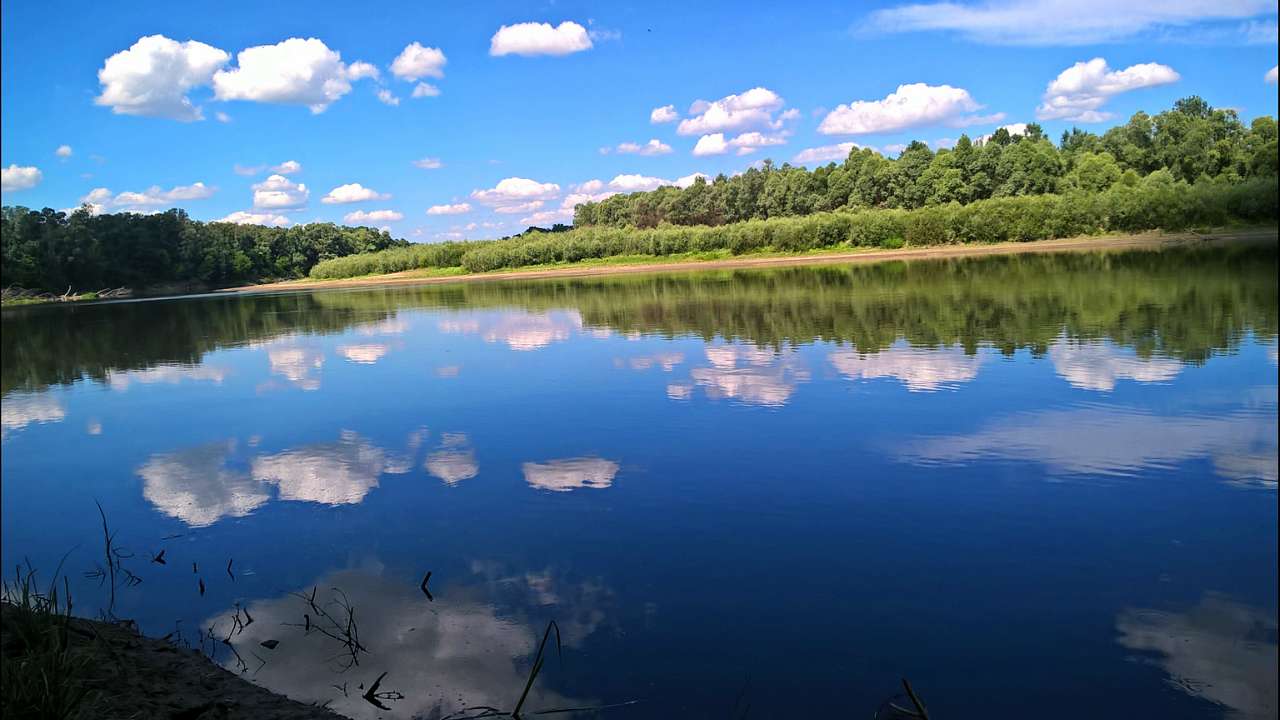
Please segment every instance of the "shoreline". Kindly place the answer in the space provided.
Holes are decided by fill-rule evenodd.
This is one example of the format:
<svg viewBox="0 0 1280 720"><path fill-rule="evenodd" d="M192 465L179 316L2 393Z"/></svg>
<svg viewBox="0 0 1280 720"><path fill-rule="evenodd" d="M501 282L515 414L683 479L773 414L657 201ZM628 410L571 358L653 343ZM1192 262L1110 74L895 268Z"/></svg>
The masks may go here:
<svg viewBox="0 0 1280 720"><path fill-rule="evenodd" d="M456 283L586 277L617 275L842 264L854 264L915 259L937 259L1048 252L1078 252L1145 249L1272 240L1277 240L1277 228L1255 228L1211 233L1182 232L1174 233L1157 232L1117 235L1088 236L1038 241L972 245L947 245L900 249L757 256L747 255L725 259L666 262L655 256L655 262L609 265L577 265L523 270L517 269L433 277L421 275L421 269L383 275L331 280L296 280L218 289L214 293L253 294L304 290L413 285L434 285Z"/></svg>

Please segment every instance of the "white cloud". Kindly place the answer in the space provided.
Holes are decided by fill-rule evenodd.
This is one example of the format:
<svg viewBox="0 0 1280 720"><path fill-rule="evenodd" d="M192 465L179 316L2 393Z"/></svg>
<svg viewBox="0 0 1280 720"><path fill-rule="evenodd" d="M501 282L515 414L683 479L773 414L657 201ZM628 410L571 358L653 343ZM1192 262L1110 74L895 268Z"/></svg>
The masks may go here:
<svg viewBox="0 0 1280 720"><path fill-rule="evenodd" d="M412 98L433 97L440 95L440 90L435 86L425 82L419 82L414 88L411 94Z"/></svg>
<svg viewBox="0 0 1280 720"><path fill-rule="evenodd" d="M245 211L235 211L217 221L238 224L260 225L280 227L287 226L291 222L289 218L283 215L268 213L256 213Z"/></svg>
<svg viewBox="0 0 1280 720"><path fill-rule="evenodd" d="M347 65L347 79L354 81L365 79L372 79L376 80L380 78L380 70L373 64L361 61L357 61Z"/></svg>
<svg viewBox="0 0 1280 720"><path fill-rule="evenodd" d="M346 214L343 218L344 223L351 225L376 223L395 222L403 219L403 214L397 211L391 210L381 210L365 211L361 210Z"/></svg>
<svg viewBox="0 0 1280 720"><path fill-rule="evenodd" d="M650 122L654 124L659 124L673 122L677 120L679 116L673 104L655 108L651 111L650 118Z"/></svg>
<svg viewBox="0 0 1280 720"><path fill-rule="evenodd" d="M903 5L871 13L868 28L885 32L955 31L976 42L1021 45L1079 45L1103 43L1124 39L1142 32L1206 21L1243 19L1275 12L1275 3L1270 0L1177 0L1129 0L1120 4L1109 0L1078 0L1068 3L1057 0L988 0L971 5L950 1Z"/></svg>
<svg viewBox="0 0 1280 720"><path fill-rule="evenodd" d="M713 180L709 175L700 172L696 172L676 179L673 183L676 187L682 188L686 188L694 184L699 177L709 183Z"/></svg>
<svg viewBox="0 0 1280 720"><path fill-rule="evenodd" d="M214 95L220 100L244 100L269 103L306 105L314 113L319 113L352 90L347 68L342 61L340 53L331 49L321 40L314 38L291 38L276 44L252 47L239 52L237 56L238 67L216 72L213 76Z"/></svg>
<svg viewBox="0 0 1280 720"><path fill-rule="evenodd" d="M1047 87L1042 102L1036 109L1036 115L1039 120L1066 119L1082 122L1101 122L1110 118L1111 114L1099 110L1111 96L1133 90L1173 83L1180 79L1180 75L1168 66L1155 63L1138 64L1113 72L1102 57L1085 62L1078 62L1058 75Z"/></svg>
<svg viewBox="0 0 1280 720"><path fill-rule="evenodd" d="M520 219L521 223L527 225L545 225L559 223L567 223L572 221L572 210L567 210L564 208L554 210L550 210L538 212Z"/></svg>
<svg viewBox="0 0 1280 720"><path fill-rule="evenodd" d="M157 186L153 186L141 192L127 191L113 195L108 188L96 188L80 199L81 203L90 205L93 213L98 214L110 211L153 211L165 206L172 206L179 202L210 198L217 190L200 182L185 186L176 186L166 191Z"/></svg>
<svg viewBox="0 0 1280 720"><path fill-rule="evenodd" d="M394 60L391 65L391 71L397 78L407 81L416 81L424 77L444 78L443 69L447 62L445 54L439 48L425 47L415 41L406 47Z"/></svg>
<svg viewBox="0 0 1280 720"><path fill-rule="evenodd" d="M428 208L426 212L427 215L452 215L469 213L473 207L468 203L462 203L435 205Z"/></svg>
<svg viewBox="0 0 1280 720"><path fill-rule="evenodd" d="M305 184L294 183L282 175L273 174L260 183L252 185L253 195L253 204L255 209L273 209L278 210L299 208L306 204L310 193Z"/></svg>
<svg viewBox="0 0 1280 720"><path fill-rule="evenodd" d="M390 194L382 194L370 188L365 187L358 183L349 183L334 188L320 201L325 204L344 204L376 200L385 200L390 198Z"/></svg>
<svg viewBox="0 0 1280 720"><path fill-rule="evenodd" d="M799 164L814 163L841 162L848 157L850 152L862 146L849 142L804 149L793 157L792 162Z"/></svg>
<svg viewBox="0 0 1280 720"><path fill-rule="evenodd" d="M442 162L439 158L425 157L418 160L412 161L413 165L421 169L438 169L444 166Z"/></svg>
<svg viewBox="0 0 1280 720"><path fill-rule="evenodd" d="M55 151L55 155L62 159L70 158L73 154L71 146L64 144L58 147Z"/></svg>
<svg viewBox="0 0 1280 720"><path fill-rule="evenodd" d="M728 150L728 146L723 133L714 133L700 137L692 151L693 155L698 157L725 154Z"/></svg>
<svg viewBox="0 0 1280 720"><path fill-rule="evenodd" d="M571 21L566 21L555 27L547 23L526 22L502 27L491 38L490 56L501 56L512 54L527 56L546 55L561 56L593 48L591 39L583 26Z"/></svg>
<svg viewBox="0 0 1280 720"><path fill-rule="evenodd" d="M907 145L901 143L885 144L881 149L882 153L887 157L891 157L904 151L907 147Z"/></svg>
<svg viewBox="0 0 1280 720"><path fill-rule="evenodd" d="M1277 84L1278 68L1279 66L1274 66L1264 75L1264 81L1273 85Z"/></svg>
<svg viewBox="0 0 1280 720"><path fill-rule="evenodd" d="M230 123L232 120L231 116L226 113L221 111L216 111L215 116L216 120L221 123Z"/></svg>
<svg viewBox="0 0 1280 720"><path fill-rule="evenodd" d="M98 72L101 94L95 98L95 104L112 108L113 113L168 118L184 121L201 120L203 116L200 107L193 104L187 95L192 88L208 84L216 71L228 62L230 55L224 51L196 41L178 42L161 35L141 37L134 45L109 57Z"/></svg>
<svg viewBox="0 0 1280 720"><path fill-rule="evenodd" d="M670 181L655 177L645 176L637 174L621 174L613 178L609 183L609 188L622 192L628 192L649 191L665 185L671 185Z"/></svg>
<svg viewBox="0 0 1280 720"><path fill-rule="evenodd" d="M255 166L245 166L237 163L233 167L233 172L242 176L253 176L258 174L264 170L265 166L261 165Z"/></svg>
<svg viewBox="0 0 1280 720"><path fill-rule="evenodd" d="M294 160L287 160L280 164L272 167L271 170L275 173L285 175L301 172L302 168L302 164Z"/></svg>
<svg viewBox="0 0 1280 720"><path fill-rule="evenodd" d="M860 100L838 106L826 115L817 129L821 134L862 134L892 132L924 125L945 124L956 126L998 121L1003 115L980 117L962 115L984 107L973 99L967 90L946 85L933 86L922 83L903 84L881 100L867 101Z"/></svg>
<svg viewBox="0 0 1280 720"><path fill-rule="evenodd" d="M391 106L398 106L400 103L400 99L389 90L385 88L377 90L376 95L377 99L384 104Z"/></svg>
<svg viewBox="0 0 1280 720"><path fill-rule="evenodd" d="M1010 136L1022 136L1026 135L1028 125L1025 123L1013 123L1000 126L997 130L1002 129L1006 130ZM995 132L982 135L974 139L974 144L983 144L989 140Z"/></svg>
<svg viewBox="0 0 1280 720"><path fill-rule="evenodd" d="M767 135L756 131L742 133L728 142L729 146L737 148L737 155L751 154L761 147L785 144L785 137L780 134Z"/></svg>
<svg viewBox="0 0 1280 720"><path fill-rule="evenodd" d="M697 100L688 111L694 116L682 120L677 127L677 133L684 136L701 135L722 131L739 130L755 127L778 128L782 120L775 120L773 114L784 106L783 98L765 87L755 87L739 95L730 95L715 101Z"/></svg>
<svg viewBox="0 0 1280 720"><path fill-rule="evenodd" d="M12 164L6 168L0 170L0 191L7 192L28 189L37 185L42 179L42 172L36 166L20 166Z"/></svg>
<svg viewBox="0 0 1280 720"><path fill-rule="evenodd" d="M560 185L553 183L541 183L527 178L512 177L501 180L493 189L476 190L471 193L471 198L481 203L494 207L496 213L524 213L539 209L545 201L553 199L559 195Z"/></svg>
<svg viewBox="0 0 1280 720"><path fill-rule="evenodd" d="M652 156L670 153L673 148L657 139L651 139L646 143L641 144L632 142L623 142L616 147L617 152L621 154L636 154L644 156Z"/></svg>

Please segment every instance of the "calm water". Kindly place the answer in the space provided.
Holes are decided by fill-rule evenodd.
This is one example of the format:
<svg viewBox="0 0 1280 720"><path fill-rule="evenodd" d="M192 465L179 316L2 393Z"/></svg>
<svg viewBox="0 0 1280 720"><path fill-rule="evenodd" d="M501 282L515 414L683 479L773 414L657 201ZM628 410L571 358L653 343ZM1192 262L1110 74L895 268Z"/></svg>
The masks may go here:
<svg viewBox="0 0 1280 720"><path fill-rule="evenodd" d="M80 612L98 612L108 589L87 576L103 552L97 498L142 584L118 590L115 611L154 635L175 631L194 646L203 627L225 636L242 606L255 620L231 639L258 684L362 718L377 714L355 688L388 671L382 687L405 694L383 717L438 716L479 704L512 708L549 619L563 630L563 664L548 660L526 710L641 700L609 717L759 717L872 715L908 676L936 718L987 717L1276 717L1277 641L1277 259L1275 246L1210 251L1057 256L171 300L5 312L3 319L3 563L10 569L25 556L48 574L64 552ZM344 591L368 652L346 672L341 643L300 626L311 588L322 606ZM428 569L433 603L418 587Z"/></svg>

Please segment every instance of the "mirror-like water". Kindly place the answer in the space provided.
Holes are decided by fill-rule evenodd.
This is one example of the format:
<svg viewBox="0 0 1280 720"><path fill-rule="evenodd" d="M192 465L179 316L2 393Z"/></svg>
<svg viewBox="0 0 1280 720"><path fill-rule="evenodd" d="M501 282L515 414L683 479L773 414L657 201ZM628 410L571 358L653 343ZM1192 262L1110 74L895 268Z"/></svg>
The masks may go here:
<svg viewBox="0 0 1280 720"><path fill-rule="evenodd" d="M107 588L86 574L103 554L98 499L140 584L118 589L114 612L158 636L174 630L194 646L201 628L231 633L241 607L255 620L232 637L255 683L362 718L376 714L352 689L386 671L384 687L405 694L384 716L441 716L478 704L510 708L520 693L545 626L555 619L564 641L563 664L548 659L525 710L641 700L604 717L738 716L747 703L752 717L874 713L907 676L939 717L1157 717L1275 717L1277 646L1277 257L1274 245L1191 251L1001 257L959 261L203 298L20 310L3 315L3 563L10 569L25 556L48 575L64 552L79 611L92 614L107 604ZM355 667L340 640L296 625L320 621L303 597L332 613L354 606L364 652ZM432 601L418 587L429 569ZM225 647L218 660L239 667Z"/></svg>

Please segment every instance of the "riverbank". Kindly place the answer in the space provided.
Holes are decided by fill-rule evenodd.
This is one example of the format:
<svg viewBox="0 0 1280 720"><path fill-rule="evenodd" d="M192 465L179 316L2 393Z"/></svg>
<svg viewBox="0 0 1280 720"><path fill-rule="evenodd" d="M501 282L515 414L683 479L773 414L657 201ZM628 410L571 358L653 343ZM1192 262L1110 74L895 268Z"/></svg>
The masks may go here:
<svg viewBox="0 0 1280 720"><path fill-rule="evenodd" d="M710 259L696 256L675 260L653 256L631 256L622 260L610 259L552 266L539 266L479 273L467 273L460 268L414 270L397 273L330 280L305 279L266 284L227 288L216 292L252 293L351 287L436 284L526 279L587 277L593 276L795 266L800 265L873 263L882 261L1050 252L1089 252L1245 242L1277 242L1277 227L1202 233L1192 232L1170 233L1157 232L1078 237L1050 240L973 245L945 245L884 250L868 249L837 249L829 251L800 253L762 253Z"/></svg>
<svg viewBox="0 0 1280 720"><path fill-rule="evenodd" d="M86 694L70 716L84 718L167 718L188 720L280 718L284 720L334 720L340 716L324 708L301 703L275 694L214 663L199 650L175 644L168 639L149 638L139 634L132 623L110 623L72 617L67 629L68 656L72 658L76 671L44 678L54 684L73 683ZM3 625L5 675L19 672L17 664L41 660L23 656L21 623L23 611L6 602L0 605L0 621ZM49 690L67 693L65 686ZM10 708L10 698L5 698L5 707ZM260 653L269 655L271 651L264 648Z"/></svg>

